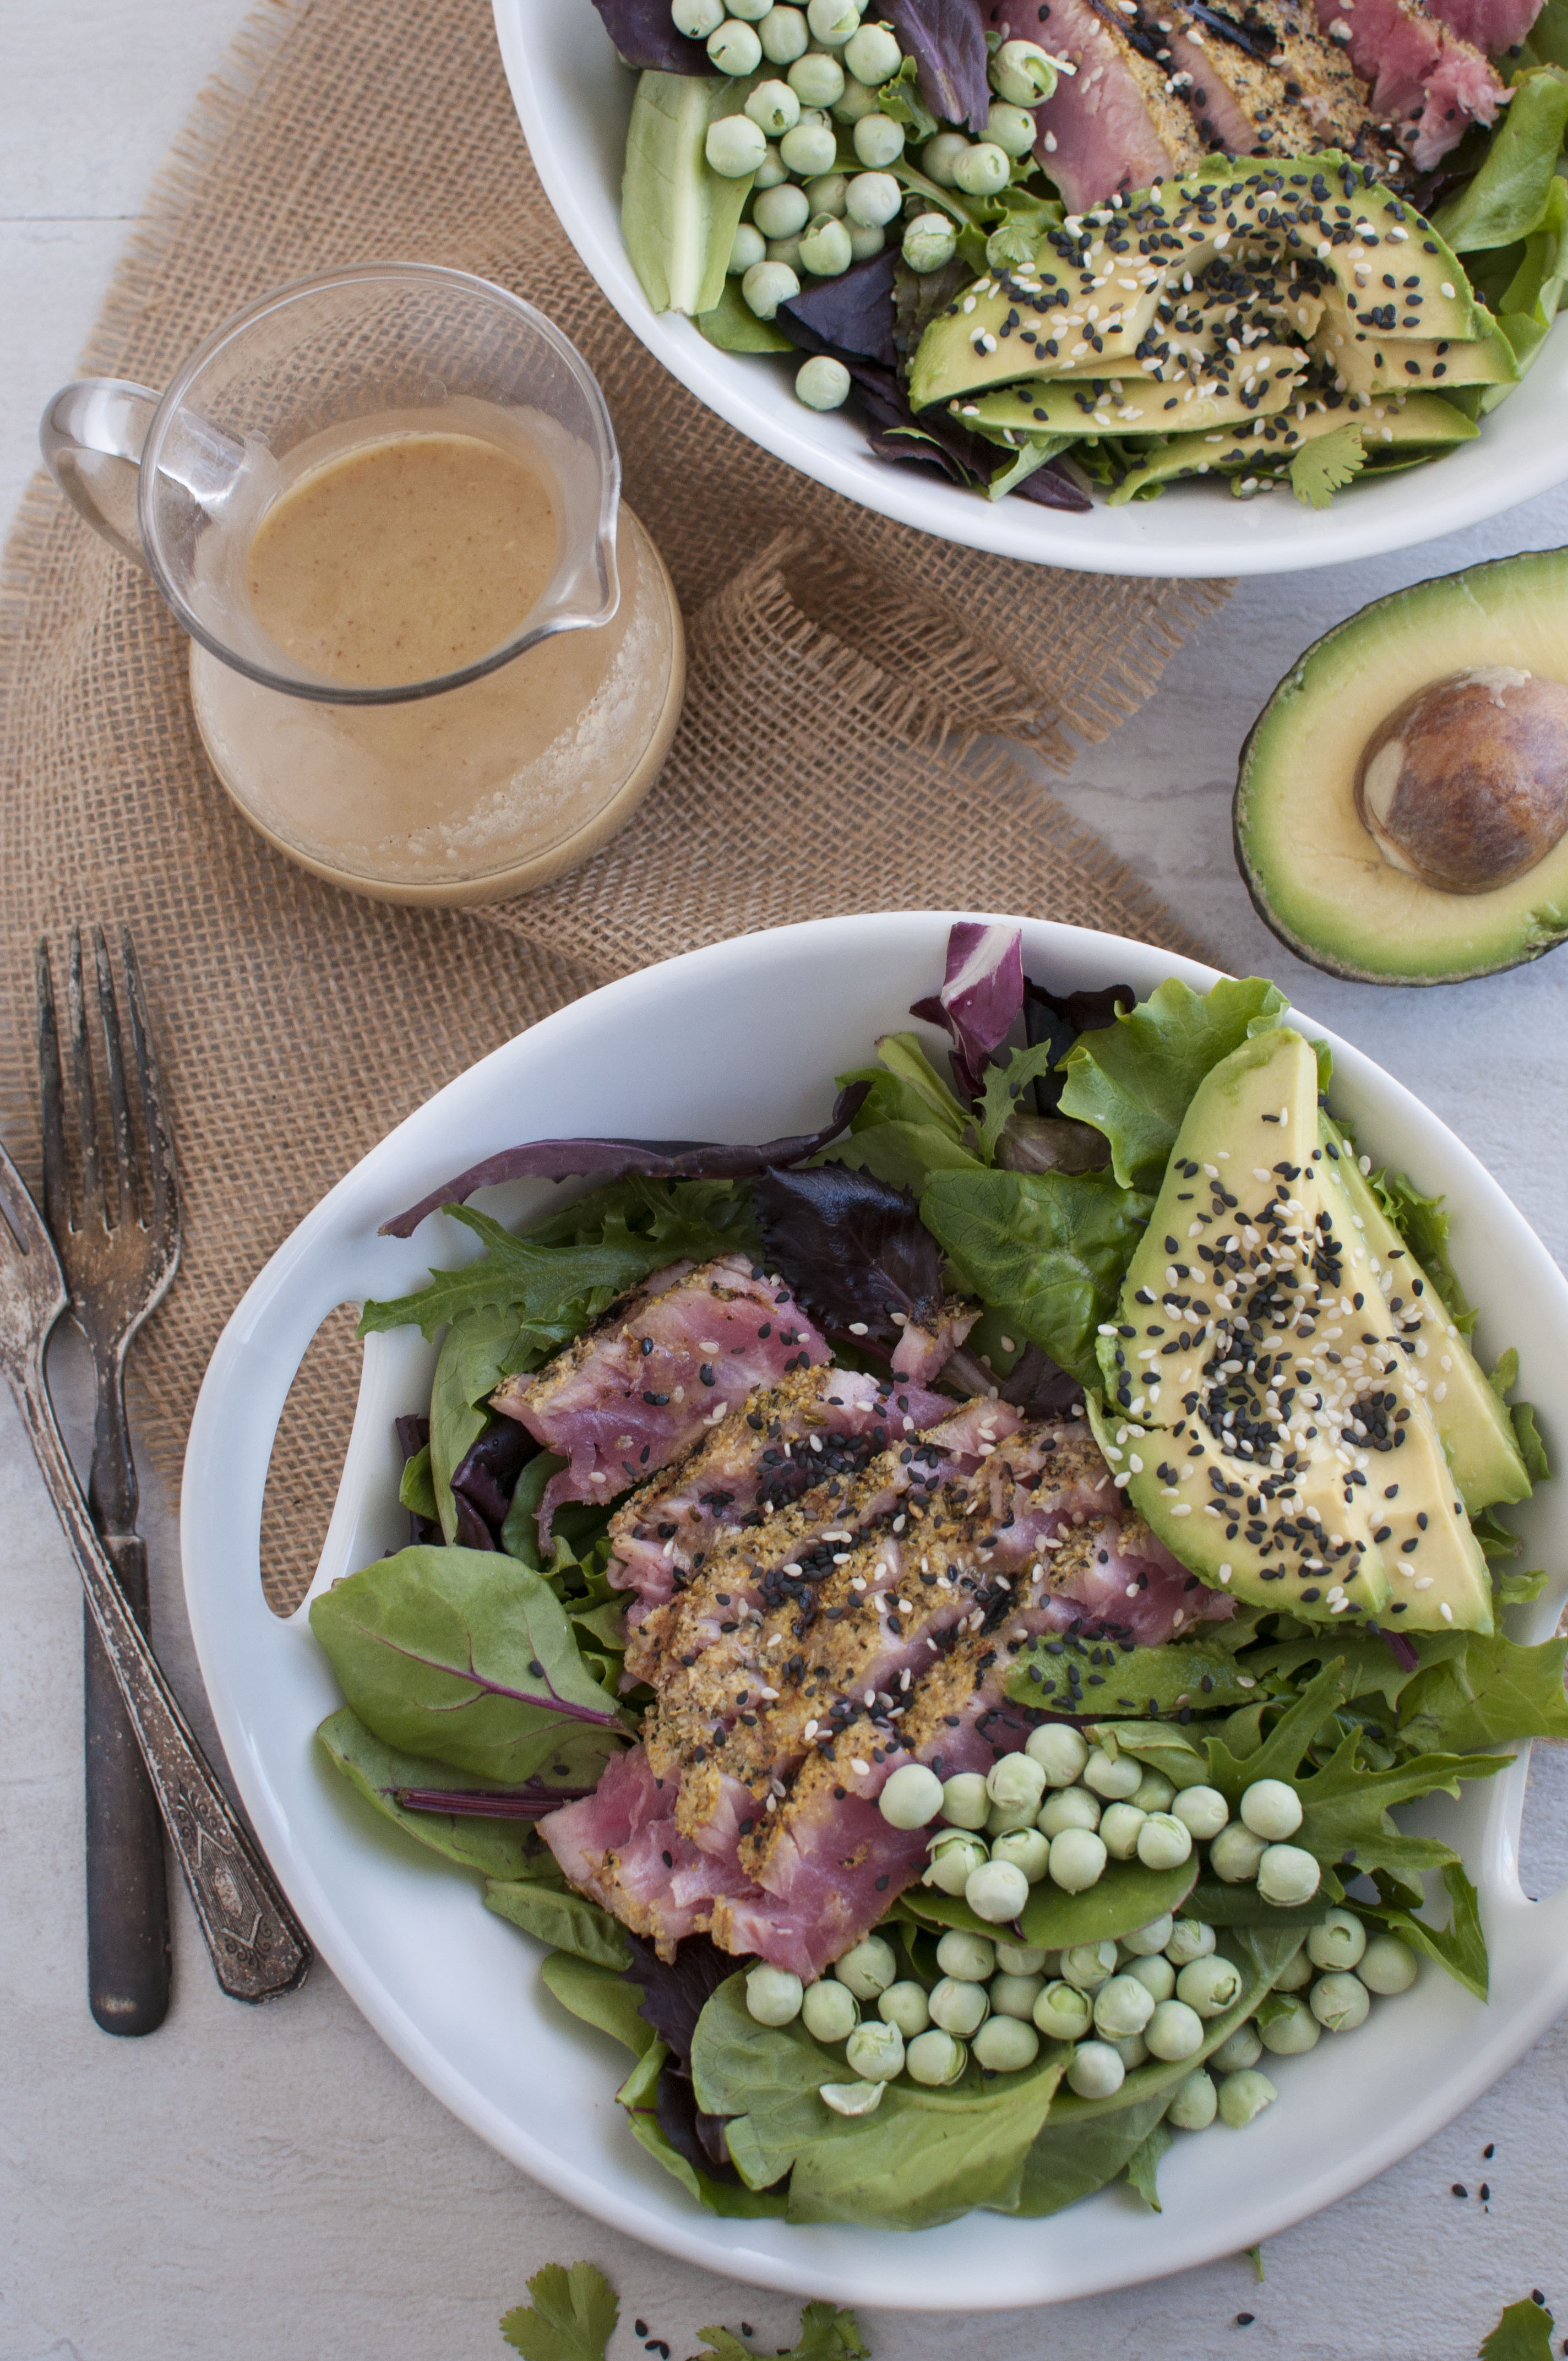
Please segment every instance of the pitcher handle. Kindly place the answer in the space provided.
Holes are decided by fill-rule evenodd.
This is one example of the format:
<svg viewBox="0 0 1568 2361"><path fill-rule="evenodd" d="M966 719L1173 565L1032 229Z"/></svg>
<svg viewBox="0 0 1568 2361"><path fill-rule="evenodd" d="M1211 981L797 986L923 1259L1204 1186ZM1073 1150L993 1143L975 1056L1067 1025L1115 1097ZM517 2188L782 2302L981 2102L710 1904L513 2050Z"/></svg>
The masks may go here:
<svg viewBox="0 0 1568 2361"><path fill-rule="evenodd" d="M57 485L86 522L125 557L148 571L137 524L137 502L140 456L160 397L155 390L126 379L98 378L72 381L53 396L40 421L39 438L43 457Z"/></svg>

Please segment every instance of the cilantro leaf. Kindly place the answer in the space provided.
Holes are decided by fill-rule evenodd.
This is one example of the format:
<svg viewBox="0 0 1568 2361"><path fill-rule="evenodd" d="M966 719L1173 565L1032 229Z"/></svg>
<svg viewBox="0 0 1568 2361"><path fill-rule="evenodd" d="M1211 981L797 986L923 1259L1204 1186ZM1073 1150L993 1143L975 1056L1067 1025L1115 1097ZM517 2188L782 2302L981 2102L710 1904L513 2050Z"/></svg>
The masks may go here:
<svg viewBox="0 0 1568 2361"><path fill-rule="evenodd" d="M603 2361L619 2317L618 2301L607 2279L591 2262L578 2261L568 2268L555 2264L545 2266L526 2282L532 2305L516 2307L499 2323L503 2341L529 2361Z"/></svg>
<svg viewBox="0 0 1568 2361"><path fill-rule="evenodd" d="M1299 500L1317 511L1328 508L1333 493L1352 481L1365 467L1366 457L1361 429L1349 422L1325 436L1304 442L1293 456L1288 467L1292 489Z"/></svg>
<svg viewBox="0 0 1568 2361"><path fill-rule="evenodd" d="M1552 2333L1554 2323L1552 2314L1531 2297L1506 2307L1498 2322L1479 2346L1479 2361L1552 2361Z"/></svg>
<svg viewBox="0 0 1568 2361"><path fill-rule="evenodd" d="M1189 1104L1206 1072L1261 1027L1277 1023L1287 1005L1284 994L1266 979L1223 979L1203 995L1176 979L1168 979L1151 996L1102 1028L1081 1033L1068 1053L1059 1113L1099 1128L1111 1143L1115 1177L1125 1188L1141 1177L1150 1182L1162 1172Z"/></svg>
<svg viewBox="0 0 1568 2361"><path fill-rule="evenodd" d="M803 2310L799 2337L793 2348L778 2356L778 2361L871 2361L871 2348L865 2344L853 2312L819 2301L806 2304ZM706 2351L691 2361L756 2361L756 2349L721 2326L700 2329Z"/></svg>
<svg viewBox="0 0 1568 2361"><path fill-rule="evenodd" d="M1464 1634L1452 1652L1422 1669L1405 1688L1400 1700L1400 1735L1403 1742L1463 1751L1528 1739L1568 1740L1568 1696L1563 1686L1568 1664L1568 1640L1552 1640L1529 1647L1497 1635Z"/></svg>
<svg viewBox="0 0 1568 2361"><path fill-rule="evenodd" d="M1385 1895L1384 1905L1364 1913L1377 1917L1390 1933L1398 1935L1441 1965L1453 1978L1484 2002L1487 1999L1489 1969L1487 1948L1481 1923L1476 1889L1460 1864L1452 1862L1443 1869L1443 1883L1452 1905L1449 1927L1436 1929L1393 1900L1394 1882L1386 1875L1376 1880Z"/></svg>

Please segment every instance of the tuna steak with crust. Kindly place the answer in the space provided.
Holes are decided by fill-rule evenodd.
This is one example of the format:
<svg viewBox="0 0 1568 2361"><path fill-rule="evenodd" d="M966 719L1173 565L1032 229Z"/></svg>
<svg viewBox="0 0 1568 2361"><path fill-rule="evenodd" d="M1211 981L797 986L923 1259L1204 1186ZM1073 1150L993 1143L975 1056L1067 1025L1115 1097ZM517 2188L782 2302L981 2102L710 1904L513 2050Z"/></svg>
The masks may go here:
<svg viewBox="0 0 1568 2361"><path fill-rule="evenodd" d="M1429 13L1439 19L1462 39L1488 57L1500 57L1524 41L1541 13L1542 0L1429 0Z"/></svg>
<svg viewBox="0 0 1568 2361"><path fill-rule="evenodd" d="M1356 73L1372 85L1372 108L1389 123L1418 170L1429 170L1457 144L1471 122L1491 125L1508 93L1483 54L1414 0L1315 0L1322 31L1345 45Z"/></svg>
<svg viewBox="0 0 1568 2361"><path fill-rule="evenodd" d="M1134 46L1115 8L1098 0L1054 0L1039 37L1052 51L1076 66L1075 75L1062 78L1053 96L1036 111L1036 154L1073 214L1113 195L1159 182L1200 161L1205 148L1188 110L1169 88L1166 70Z"/></svg>
<svg viewBox="0 0 1568 2361"><path fill-rule="evenodd" d="M660 1272L534 1376L509 1378L490 1399L494 1409L524 1425L539 1443L570 1463L549 1479L537 1518L542 1543L547 1550L554 1510L564 1502L605 1500L679 1456L752 1391L830 1357L824 1340L779 1280L756 1273L741 1256L728 1256L698 1268L677 1263Z"/></svg>

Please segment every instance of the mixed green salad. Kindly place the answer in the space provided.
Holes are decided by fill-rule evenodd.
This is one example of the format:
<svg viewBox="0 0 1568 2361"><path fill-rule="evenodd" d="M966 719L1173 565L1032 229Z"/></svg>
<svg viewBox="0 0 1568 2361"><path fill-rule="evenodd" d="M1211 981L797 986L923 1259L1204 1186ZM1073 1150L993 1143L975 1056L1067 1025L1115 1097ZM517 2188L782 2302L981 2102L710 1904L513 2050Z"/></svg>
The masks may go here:
<svg viewBox="0 0 1568 2361"><path fill-rule="evenodd" d="M1079 0L1021 12L1033 39L976 0L897 0L880 22L862 0L596 0L623 60L641 68L627 138L622 224L630 255L651 305L691 315L709 342L730 353L788 357L798 399L818 412L851 403L878 457L934 467L992 500L1011 494L1071 510L1157 497L1173 480L1212 476L1241 498L1288 486L1306 505L1325 509L1336 490L1429 461L1481 434L1485 422L1540 356L1568 283L1568 0L1490 11L1470 0L1432 0L1433 17L1467 24L1492 58L1455 37L1422 8L1119 5L1120 13ZM1390 120L1387 88L1401 71L1422 134ZM1198 74L1219 77L1225 106L1188 119ZM1421 29L1431 55L1398 65L1394 54ZM1435 94L1470 73L1467 96L1446 107Z"/></svg>
<svg viewBox="0 0 1568 2361"><path fill-rule="evenodd" d="M316 1598L310 1617L346 1701L319 1733L325 1759L417 1845L484 1879L486 1904L544 1948L538 1972L571 2014L621 2044L630 2133L703 2205L721 2213L918 2229L978 2208L1051 2214L1114 2180L1157 2208L1157 2169L1177 2136L1242 2128L1279 2095L1275 2063L1365 2026L1434 1969L1484 2001L1488 1957L1475 1884L1453 1846L1392 1816L1500 1771L1534 1737L1568 1739L1567 1642L1511 1636L1514 1613L1539 1597L1505 1517L1549 1469L1532 1411L1510 1400L1518 1356L1483 1374L1467 1344L1475 1316L1451 1260L1442 1202L1378 1167L1335 1117L1327 1046L1283 1024L1284 995L1261 978L1194 992L1178 980L1139 1001L1025 978L1008 929L956 928L926 1030L883 1036L821 1132L754 1148L630 1139L536 1142L492 1159L388 1225L406 1235L434 1206L477 1236L477 1257L364 1312L362 1334L413 1323L440 1344L432 1393L400 1425L413 1540ZM724 1400L709 1340L695 1410L660 1466L658 1435L680 1421L659 1320L705 1288L696 1325L765 1312L786 1366ZM532 1426L578 1414L604 1369L641 1371L640 1458L587 1473L586 1444L543 1444ZM707 1691L697 1746L680 1719L712 1584L750 1569L754 1606L718 1591L703 1629L762 1668L725 1717ZM596 1184L521 1233L462 1201L522 1172ZM829 1708L813 1703L811 1649L863 1625L883 1669ZM711 1778L726 1747L775 1733L740 1828ZM767 1814L788 1825L794 1860L828 1844L831 1876L795 1888L766 1861ZM655 1520L685 1480L701 1551ZM708 1798L679 1834L668 1791ZM951 1039L950 1082L933 1062L931 1025ZM730 1491L697 1480L729 1449ZM641 1776L641 1821L612 1801ZM740 1450L769 1462L748 1496Z"/></svg>

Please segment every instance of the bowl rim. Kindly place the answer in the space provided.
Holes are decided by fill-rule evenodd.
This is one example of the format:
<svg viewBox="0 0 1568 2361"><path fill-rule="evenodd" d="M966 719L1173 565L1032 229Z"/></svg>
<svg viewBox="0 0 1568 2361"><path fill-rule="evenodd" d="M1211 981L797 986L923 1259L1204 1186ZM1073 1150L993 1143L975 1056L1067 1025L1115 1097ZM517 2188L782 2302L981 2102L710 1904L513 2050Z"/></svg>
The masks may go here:
<svg viewBox="0 0 1568 2361"><path fill-rule="evenodd" d="M815 413L761 402L755 357L725 353L708 345L683 314L652 313L619 236L604 236L587 192L583 154L575 148L573 116L542 67L542 44L565 8L591 16L587 0L491 0L498 41L515 106L541 182L579 258L630 330L692 394L760 447L860 506L950 544L1065 570L1137 577L1212 579L1306 571L1387 555L1482 523L1568 479L1568 438L1543 434L1533 452L1502 460L1494 448L1489 466L1454 479L1443 468L1420 470L1419 495L1403 474L1301 520L1296 537L1267 532L1269 501L1213 503L1239 527L1228 539L1196 530L1167 539L1085 539L1085 530L1113 515L1137 530L1132 508L1109 511L1097 503L1091 519L1008 499L992 502L913 468L878 461L858 443L839 447ZM1552 335L1551 368L1568 400L1568 326L1559 322ZM608 36L602 36L607 68L615 69Z"/></svg>
<svg viewBox="0 0 1568 2361"><path fill-rule="evenodd" d="M323 1957L389 2047L444 2104L511 2161L590 2213L679 2258L765 2286L886 2309L1002 2309L1069 2300L1166 2276L1269 2237L1353 2191L1440 2129L1520 2057L1568 2003L1568 1889L1532 1905L1518 1883L1518 1838L1529 1752L1473 1796L1479 1855L1474 1863L1493 1950L1495 2005L1484 2008L1451 1986L1436 1996L1450 2038L1428 2055L1403 2110L1354 2142L1339 2138L1299 2180L1248 2173L1234 2202L1190 2220L1183 2203L1116 2227L1112 2265L1092 2259L1093 2238L978 2213L919 2235L718 2218L699 2210L630 2140L597 2172L565 2156L551 2130L521 2124L454 2062L440 2011L412 2007L351 1923L356 1893L392 1894L400 1936L455 1926L468 1944L485 1914L466 1872L421 1889L400 1848L389 1859L358 1828L334 1861L304 1825L316 1772L308 1731L341 1701L309 1631L304 1602L290 1619L274 1618L260 1596L259 1521L267 1467L289 1382L319 1323L371 1266L400 1257L399 1284L424 1248L377 1237L378 1222L455 1165L501 1146L519 1081L572 1060L658 1011L660 997L694 984L728 1004L741 976L814 972L822 961L864 961L870 937L883 966L916 948L928 972L958 913L906 911L825 918L724 939L620 978L565 1007L466 1069L389 1134L319 1201L252 1283L215 1346L192 1419L181 1510L186 1594L199 1664L236 1785L275 1870ZM1568 1283L1480 1161L1400 1084L1349 1044L1291 1009L1283 1016L1331 1042L1341 1103L1357 1122L1368 1104L1419 1148L1459 1210L1482 1207L1510 1279L1506 1315L1540 1370L1527 1304L1555 1351L1568 1336ZM371 1339L340 1488L312 1594L379 1552L363 1546L367 1470L390 1466L388 1366L409 1330ZM1091 930L989 913L1023 929L1028 963L1113 959L1142 994L1170 974L1205 989L1220 972L1187 958ZM572 2077L581 2052L584 2105L593 2111L593 2036L573 2024ZM1548 1635L1567 1576L1522 1617L1530 1638ZM1097 2231L1111 2191L1069 2209L1081 2232ZM509 1989L507 2027L525 2025L528 2002ZM367 1431L380 1420L389 1431L385 1448Z"/></svg>

